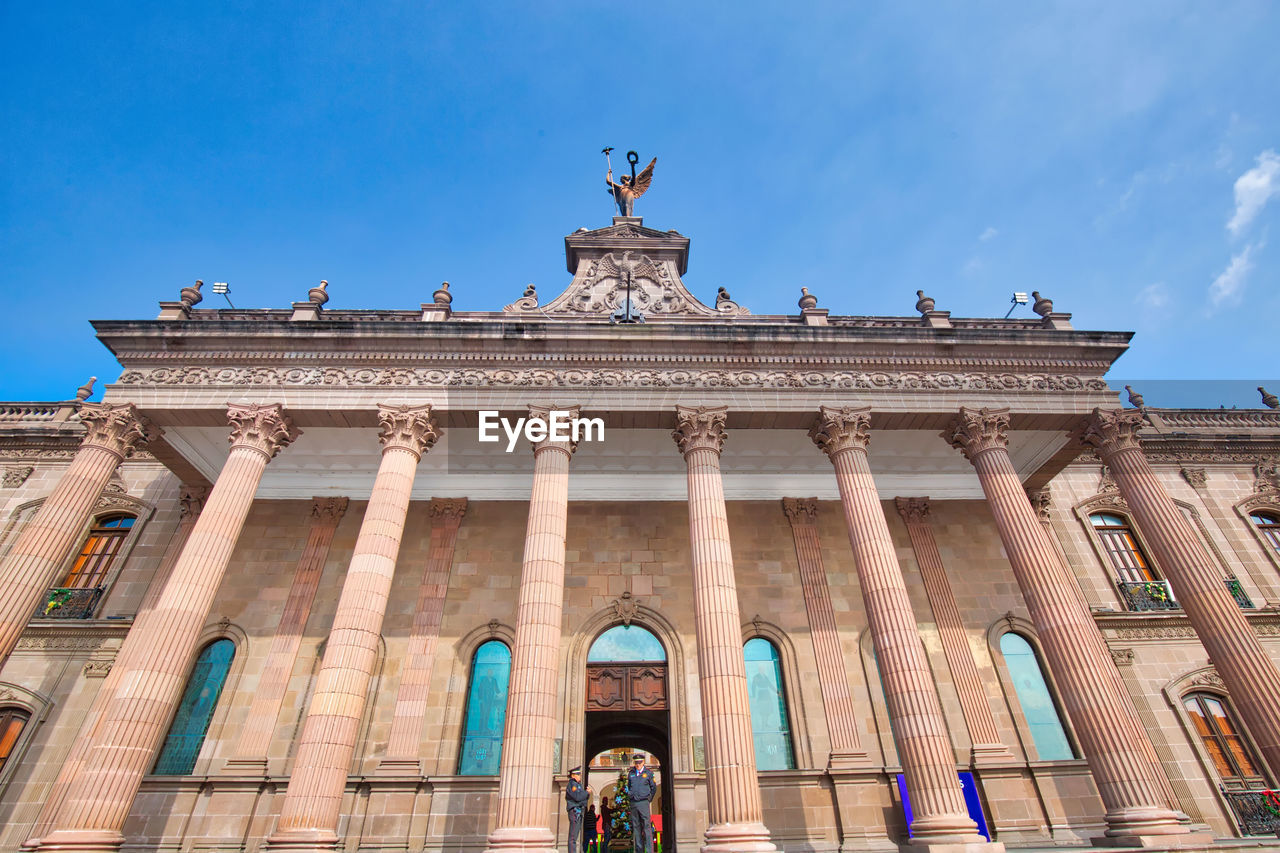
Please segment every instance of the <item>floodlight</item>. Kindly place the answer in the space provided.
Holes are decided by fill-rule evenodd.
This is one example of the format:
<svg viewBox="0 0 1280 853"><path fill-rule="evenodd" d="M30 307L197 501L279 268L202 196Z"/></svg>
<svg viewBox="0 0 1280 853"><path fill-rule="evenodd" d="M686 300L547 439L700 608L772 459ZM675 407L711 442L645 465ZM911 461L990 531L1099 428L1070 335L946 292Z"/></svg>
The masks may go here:
<svg viewBox="0 0 1280 853"><path fill-rule="evenodd" d="M215 294L226 295L229 291L229 285L225 282L214 282L212 286L212 292Z"/></svg>

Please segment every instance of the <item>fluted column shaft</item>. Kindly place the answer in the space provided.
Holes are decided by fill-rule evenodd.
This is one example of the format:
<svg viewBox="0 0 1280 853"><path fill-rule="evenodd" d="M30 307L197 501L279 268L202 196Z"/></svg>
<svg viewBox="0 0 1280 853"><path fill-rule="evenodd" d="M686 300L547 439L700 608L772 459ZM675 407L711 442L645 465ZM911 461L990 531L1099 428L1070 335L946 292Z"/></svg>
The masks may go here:
<svg viewBox="0 0 1280 853"><path fill-rule="evenodd" d="M855 563L892 723L892 731L913 806L912 832L916 843L973 844L986 843L969 815L957 774L955 758L904 581L868 461L870 409L823 409L810 435L833 463Z"/></svg>
<svg viewBox="0 0 1280 853"><path fill-rule="evenodd" d="M0 567L0 667L6 661L47 590L58 579L53 577L77 545L95 505L120 462L137 448L159 435L159 430L139 415L132 404L121 405L81 403L80 418L87 431L77 452L69 466L31 520L25 525Z"/></svg>
<svg viewBox="0 0 1280 853"><path fill-rule="evenodd" d="M1166 492L1144 456L1136 434L1142 425L1142 414L1136 410L1096 411L1081 438L1098 449L1155 557L1173 587L1176 596L1233 699L1235 707L1274 774L1280 774L1280 673L1223 583L1223 571L1208 554L1191 525Z"/></svg>
<svg viewBox="0 0 1280 853"><path fill-rule="evenodd" d="M833 607L822 557L816 521L817 500L784 499L783 506L791 526L800 572L807 617L819 673L819 680L831 745L831 764L856 764L865 761L866 753L861 744Z"/></svg>
<svg viewBox="0 0 1280 853"><path fill-rule="evenodd" d="M275 832L267 839L267 850L324 851L336 849L343 794L349 777L376 659L381 632L419 459L439 437L428 406L414 407L379 408L383 450L380 465L342 589L313 694L298 742L297 752Z"/></svg>
<svg viewBox="0 0 1280 853"><path fill-rule="evenodd" d="M430 546L426 569L423 575L408 644L403 662L386 755L381 765L388 769L403 767L418 772L422 727L427 707L429 685L459 527L467 505L466 499L434 499L430 508L432 519Z"/></svg>
<svg viewBox="0 0 1280 853"><path fill-rule="evenodd" d="M508 701L500 765L500 781L496 828L488 838L488 850L555 850L555 837L546 822L552 812L555 728L564 585L569 466L576 445L570 441L543 440L534 444L534 472L525 539ZM531 406L529 418L547 422L550 408ZM577 417L577 407L556 409Z"/></svg>
<svg viewBox="0 0 1280 853"><path fill-rule="evenodd" d="M228 771L266 770L270 745L292 670L334 535L348 505L348 498L318 498L313 501L308 538L295 568L295 573L234 754L227 767Z"/></svg>
<svg viewBox="0 0 1280 853"><path fill-rule="evenodd" d="M52 822L53 831L41 839L39 850L115 851L123 840L120 831L143 777L150 769L182 693L196 645L268 461L299 434L277 406L232 406L227 414L233 425L231 452L153 610L140 612L113 665L122 670L122 677L105 710L94 741Z"/></svg>
<svg viewBox="0 0 1280 853"><path fill-rule="evenodd" d="M1006 746L1001 742L973 655L929 518L930 510L928 498L897 498L895 503L903 519L911 540L913 553L924 583L926 594L937 625L944 654L957 690L974 757L989 756L1011 757Z"/></svg>
<svg viewBox="0 0 1280 853"><path fill-rule="evenodd" d="M774 851L765 827L755 759L741 624L719 456L725 440L726 408L677 408L677 427L673 435L686 461L696 637L698 651L699 683L706 760L708 823L703 851Z"/></svg>
<svg viewBox="0 0 1280 853"><path fill-rule="evenodd" d="M961 409L958 419L942 434L952 445L962 450L974 466L1048 663L1106 809L1107 835L1115 838L1176 835L1187 832L1170 806L1149 746L1140 743L1146 736L1117 689L1117 678L1107 669L1114 666L1095 623L1073 586L1074 580L1035 514L1007 451L1008 411Z"/></svg>

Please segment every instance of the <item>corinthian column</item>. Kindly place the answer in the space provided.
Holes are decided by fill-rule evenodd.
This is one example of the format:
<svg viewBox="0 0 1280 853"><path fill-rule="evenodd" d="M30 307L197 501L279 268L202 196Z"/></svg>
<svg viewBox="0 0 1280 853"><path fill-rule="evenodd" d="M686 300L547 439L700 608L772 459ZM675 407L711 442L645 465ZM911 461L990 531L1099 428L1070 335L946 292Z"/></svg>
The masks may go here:
<svg viewBox="0 0 1280 853"><path fill-rule="evenodd" d="M807 616L819 672L819 679L831 744L830 767L858 766L865 763L867 756L861 745L833 607L821 553L816 523L817 501L786 498L783 502L783 510L790 522L797 555Z"/></svg>
<svg viewBox="0 0 1280 853"><path fill-rule="evenodd" d="M741 625L719 457L726 437L725 426L727 408L676 407L677 426L672 435L686 462L698 666L708 794L708 824L703 852L776 851L763 820L762 804L755 761Z"/></svg>
<svg viewBox="0 0 1280 853"><path fill-rule="evenodd" d="M190 660L268 461L299 434L279 406L232 405L227 414L232 425L230 454L154 608L140 612L120 651L114 667L122 670L121 679L107 706L84 763L51 823L53 831L40 839L39 850L102 853L116 850L123 841L120 831L144 775L148 772L184 689Z"/></svg>
<svg viewBox="0 0 1280 853"><path fill-rule="evenodd" d="M955 757L895 551L868 462L870 408L822 408L809 436L833 463L859 580L891 719L893 736L912 802L914 817L911 826L914 846L938 850L1003 850L1003 845L988 843L970 817L958 778Z"/></svg>
<svg viewBox="0 0 1280 853"><path fill-rule="evenodd" d="M99 497L119 463L136 449L160 435L160 430L139 415L133 404L82 403L79 416L87 431L72 462L31 520L24 525L19 536L0 567L0 666L7 659L30 620L40 600L55 581L55 574L85 533L86 524Z"/></svg>
<svg viewBox="0 0 1280 853"><path fill-rule="evenodd" d="M1007 451L1008 410L964 409L941 436L963 452L974 466L1041 644L1106 809L1107 835L1115 843L1142 846L1182 846L1194 840L1173 810L1151 748L1128 703L1120 693L1109 653L1089 612L1072 586L1074 581L1032 507Z"/></svg>
<svg viewBox="0 0 1280 853"><path fill-rule="evenodd" d="M313 695L299 740L297 753L275 833L267 839L267 850L331 851L337 848L341 805L358 738L358 732L377 655L377 649L417 467L423 454L435 444L439 434L429 406L379 407L380 439L383 446L382 458L341 593Z"/></svg>
<svg viewBox="0 0 1280 853"><path fill-rule="evenodd" d="M571 440L554 440L549 436L533 444L534 473L525 540L509 692L501 757L497 826L488 839L489 851L526 850L553 852L557 844L547 822L552 812L554 758L555 702L558 685L558 659L561 639L567 517L569 463L577 444ZM549 424L551 412L568 412L571 420L577 417L579 409L530 406L529 417L534 423Z"/></svg>
<svg viewBox="0 0 1280 853"><path fill-rule="evenodd" d="M1195 630L1235 702L1235 706L1273 773L1280 774L1280 673L1223 583L1223 572L1206 551L1193 528L1163 488L1143 454L1137 435L1143 423L1143 414L1136 410L1095 411L1081 435L1083 442L1095 447L1109 470Z"/></svg>
<svg viewBox="0 0 1280 853"><path fill-rule="evenodd" d="M965 723L970 736L972 757L976 760L987 758L1012 758L1008 749L1000 740L964 627L933 531L928 498L899 498L894 502L904 521L911 540L913 552L924 583L926 594L937 625L945 657L955 683Z"/></svg>

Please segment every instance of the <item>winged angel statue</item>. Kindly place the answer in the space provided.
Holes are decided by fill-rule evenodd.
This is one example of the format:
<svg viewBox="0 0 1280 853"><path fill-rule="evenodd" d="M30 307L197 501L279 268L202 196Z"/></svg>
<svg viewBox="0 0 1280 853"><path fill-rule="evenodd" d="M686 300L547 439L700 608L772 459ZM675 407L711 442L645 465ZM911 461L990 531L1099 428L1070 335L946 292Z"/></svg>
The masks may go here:
<svg viewBox="0 0 1280 853"><path fill-rule="evenodd" d="M632 175L622 175L619 183L615 183L612 178L612 168L609 168L606 178L608 190L613 196L618 207L620 216L629 217L633 216L634 201L645 193L649 187L652 180L654 167L656 163L656 156L638 175L634 175L634 163L632 167Z"/></svg>

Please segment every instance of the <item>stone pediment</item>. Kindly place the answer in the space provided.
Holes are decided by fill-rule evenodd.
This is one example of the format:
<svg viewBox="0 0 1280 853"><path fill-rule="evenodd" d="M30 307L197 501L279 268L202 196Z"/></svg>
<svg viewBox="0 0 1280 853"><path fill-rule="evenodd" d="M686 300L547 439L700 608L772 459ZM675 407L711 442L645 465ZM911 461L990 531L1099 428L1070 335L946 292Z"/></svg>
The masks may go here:
<svg viewBox="0 0 1280 853"><path fill-rule="evenodd" d="M743 315L750 312L731 301L722 288L714 307L700 302L684 285L681 278L687 267L689 239L673 231L664 232L644 227L639 217L615 217L613 225L597 230L581 229L565 238L567 267L575 276L566 290L547 304L540 304L536 291L531 284L521 299L504 307L505 313L534 315L546 318L583 319L590 317L607 318L623 309L629 292L632 309L649 321L678 317L729 317Z"/></svg>

